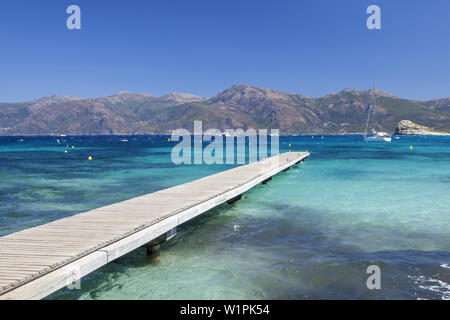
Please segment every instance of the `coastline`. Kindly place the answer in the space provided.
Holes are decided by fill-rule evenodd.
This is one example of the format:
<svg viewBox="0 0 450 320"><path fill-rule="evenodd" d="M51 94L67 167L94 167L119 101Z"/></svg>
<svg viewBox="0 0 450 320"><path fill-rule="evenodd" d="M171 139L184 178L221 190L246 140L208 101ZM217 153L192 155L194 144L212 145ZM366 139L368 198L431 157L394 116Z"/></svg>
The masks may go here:
<svg viewBox="0 0 450 320"><path fill-rule="evenodd" d="M0 134L0 137L109 137L142 136L170 136L172 133L136 133L134 134L10 134L6 135ZM343 136L347 135L354 136L361 135L362 137L365 133L320 133L314 132L312 133L292 134L284 133L280 133L279 136L328 136ZM392 136L450 136L450 133L434 132L436 133L418 134L392 134Z"/></svg>

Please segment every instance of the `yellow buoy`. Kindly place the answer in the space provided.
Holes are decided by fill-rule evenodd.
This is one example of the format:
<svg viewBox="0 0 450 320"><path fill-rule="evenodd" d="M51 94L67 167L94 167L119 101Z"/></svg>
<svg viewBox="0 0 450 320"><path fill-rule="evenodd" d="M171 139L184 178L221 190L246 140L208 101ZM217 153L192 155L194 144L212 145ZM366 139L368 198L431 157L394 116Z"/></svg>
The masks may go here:
<svg viewBox="0 0 450 320"><path fill-rule="evenodd" d="M312 139L314 139L314 136L312 136Z"/></svg>
<svg viewBox="0 0 450 320"><path fill-rule="evenodd" d="M410 147L410 150L414 149L413 148L412 144Z"/></svg>
<svg viewBox="0 0 450 320"><path fill-rule="evenodd" d="M58 145L60 142L60 140L58 138L57 141Z"/></svg>
<svg viewBox="0 0 450 320"><path fill-rule="evenodd" d="M168 142L170 142L170 138L168 138Z"/></svg>
<svg viewBox="0 0 450 320"><path fill-rule="evenodd" d="M72 146L72 149L76 148L74 147L76 146Z"/></svg>
<svg viewBox="0 0 450 320"><path fill-rule="evenodd" d="M89 155L88 160L92 160L92 157L90 156Z"/></svg>
<svg viewBox="0 0 450 320"><path fill-rule="evenodd" d="M291 144L289 144L289 147L291 147Z"/></svg>

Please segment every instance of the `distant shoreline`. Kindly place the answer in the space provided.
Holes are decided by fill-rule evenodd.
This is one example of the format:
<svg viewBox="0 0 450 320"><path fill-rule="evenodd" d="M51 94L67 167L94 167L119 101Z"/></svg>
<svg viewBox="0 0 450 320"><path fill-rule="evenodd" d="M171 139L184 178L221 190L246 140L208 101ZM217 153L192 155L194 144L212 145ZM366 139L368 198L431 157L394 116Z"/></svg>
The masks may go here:
<svg viewBox="0 0 450 320"><path fill-rule="evenodd" d="M149 134L61 134L16 134L4 135L0 134L0 137L123 137L128 136L126 137L151 136L170 136L170 133L153 133ZM296 136L336 136L355 135L359 135L363 136L365 133L306 133L302 134L280 134L279 136L283 137ZM397 134L393 134L392 136L404 137L409 136L450 136L450 133L436 133L432 134L406 134L401 135Z"/></svg>

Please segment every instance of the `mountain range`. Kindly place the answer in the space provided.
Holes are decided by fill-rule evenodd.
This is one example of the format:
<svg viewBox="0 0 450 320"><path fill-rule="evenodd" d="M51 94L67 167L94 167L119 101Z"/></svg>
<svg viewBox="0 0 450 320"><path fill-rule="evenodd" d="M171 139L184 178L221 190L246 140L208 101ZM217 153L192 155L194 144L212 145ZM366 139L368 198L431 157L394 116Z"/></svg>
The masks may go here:
<svg viewBox="0 0 450 320"><path fill-rule="evenodd" d="M203 120L203 129L216 128L220 130L242 128L255 128L280 129L280 134L314 134L359 133L364 132L371 98L371 90L348 89L319 98L313 98L294 93L288 93L247 85L235 85L210 98L204 98L189 94L171 93L161 96L140 93L120 92L112 96L96 98L81 98L58 95L40 98L32 101L13 103L0 103L0 135L60 135L161 134L170 133L172 129L183 128L193 130L193 120ZM425 101L403 99L376 89L377 104L372 110L371 125L377 130L382 130L393 133L398 122L406 119L437 130L450 132L450 97Z"/></svg>

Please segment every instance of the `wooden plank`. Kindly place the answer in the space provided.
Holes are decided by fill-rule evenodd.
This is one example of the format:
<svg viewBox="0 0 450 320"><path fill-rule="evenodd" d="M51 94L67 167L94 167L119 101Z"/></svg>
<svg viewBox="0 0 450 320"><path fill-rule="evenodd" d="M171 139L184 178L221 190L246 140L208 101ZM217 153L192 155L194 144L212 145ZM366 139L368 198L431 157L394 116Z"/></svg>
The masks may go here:
<svg viewBox="0 0 450 320"><path fill-rule="evenodd" d="M41 299L67 285L70 281L72 273L72 270L79 270L80 274L80 278L99 268L107 263L107 258L105 252L94 252L88 256L84 257L69 264L44 275L34 280L2 295L0 295L0 300L25 299Z"/></svg>

